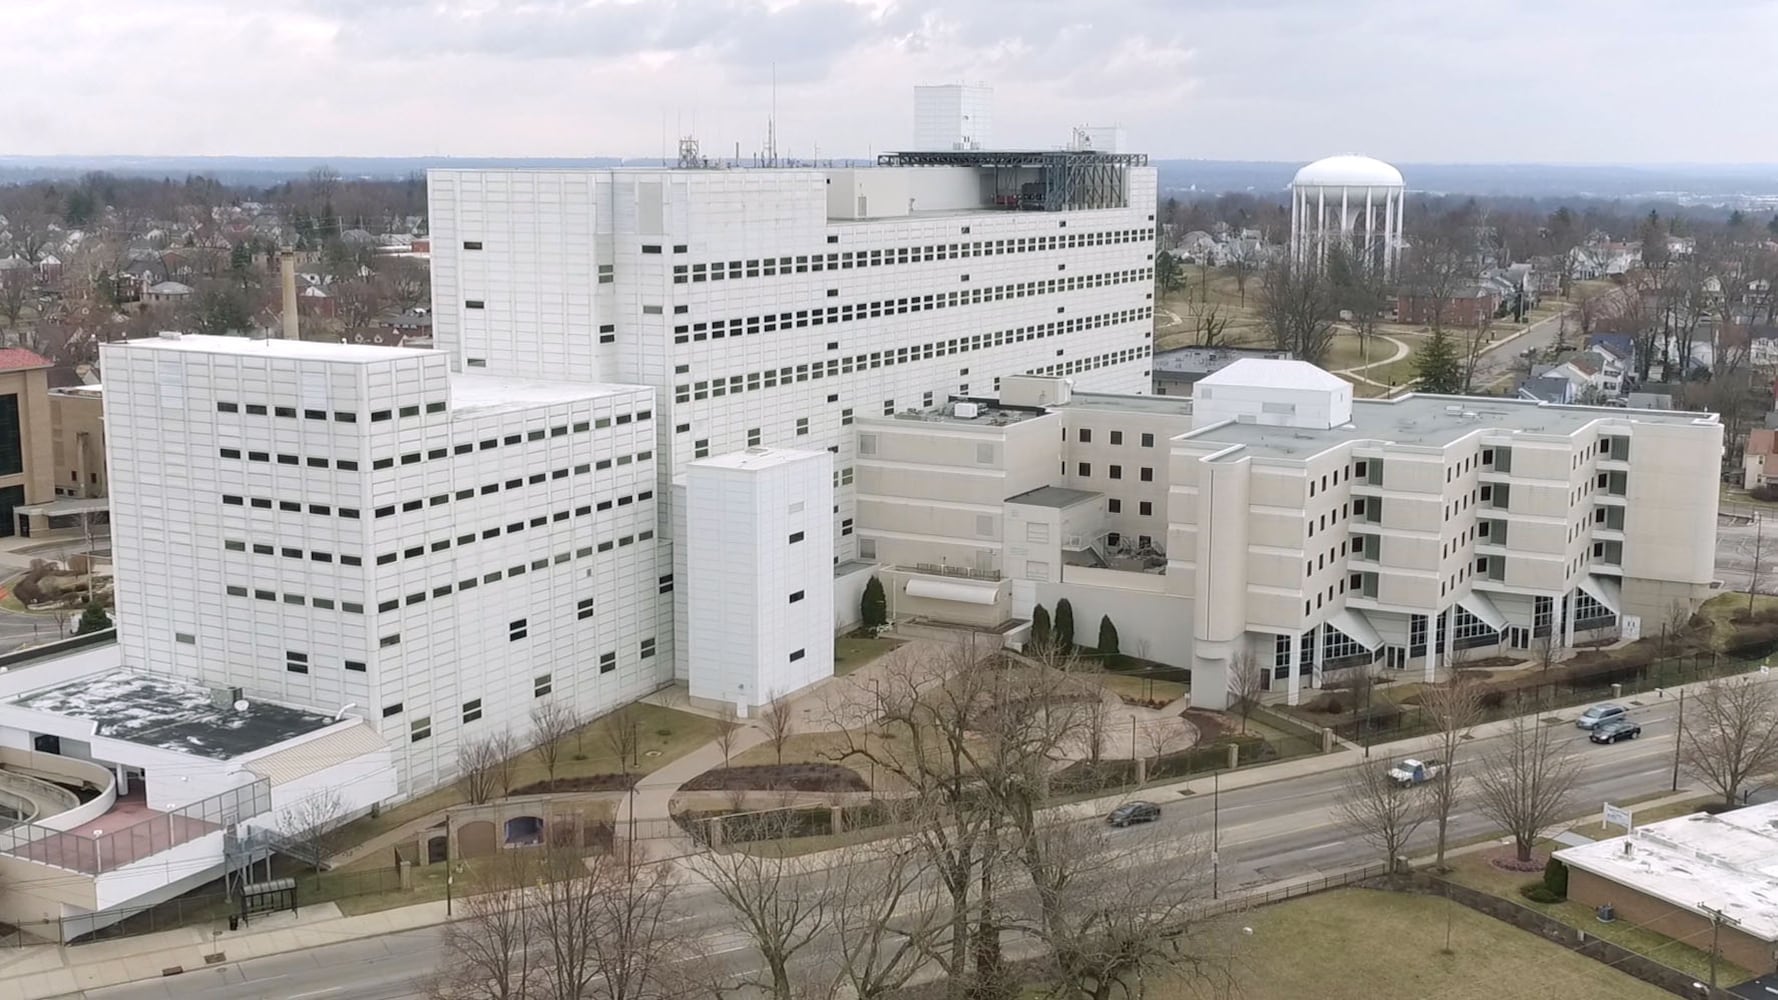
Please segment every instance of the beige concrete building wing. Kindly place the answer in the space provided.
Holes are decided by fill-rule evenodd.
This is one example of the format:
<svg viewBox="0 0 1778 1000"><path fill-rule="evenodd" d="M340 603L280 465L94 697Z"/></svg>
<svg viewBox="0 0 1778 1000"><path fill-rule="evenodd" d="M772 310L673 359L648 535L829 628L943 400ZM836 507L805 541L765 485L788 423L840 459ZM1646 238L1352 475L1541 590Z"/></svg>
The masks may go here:
<svg viewBox="0 0 1778 1000"><path fill-rule="evenodd" d="M1349 384L1302 362L1242 360L1200 381L1193 400L1075 393L1065 379L1004 377L996 400L955 400L931 410L857 422L860 553L889 587L892 615L998 629L1018 641L1035 604L1071 600L1079 633L1090 635L1102 614L1114 619L1129 651L1194 669L1194 703L1222 708L1231 666L1245 664L1294 698L1332 671L1361 664L1432 674L1459 651L1530 650L1545 641L1566 646L1711 594L1721 427L1713 414L1552 406L1530 401L1412 395L1391 401L1353 400Z"/></svg>

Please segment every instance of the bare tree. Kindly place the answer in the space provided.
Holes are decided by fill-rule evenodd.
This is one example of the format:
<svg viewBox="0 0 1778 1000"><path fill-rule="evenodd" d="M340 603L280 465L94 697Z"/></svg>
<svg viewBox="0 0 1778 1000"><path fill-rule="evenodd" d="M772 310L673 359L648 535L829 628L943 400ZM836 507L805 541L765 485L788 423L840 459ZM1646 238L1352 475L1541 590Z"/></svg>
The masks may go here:
<svg viewBox="0 0 1778 1000"><path fill-rule="evenodd" d="M1191 933L1210 895L1207 852L1190 847L1182 858L1177 840L1111 831L1101 823L1055 823L1038 827L1020 843L1019 857L1034 889L1035 905L1013 916L1018 927L1044 944L1058 974L1057 994L1087 1000L1142 996L1144 983L1190 971L1201 972L1218 957L1191 948Z"/></svg>
<svg viewBox="0 0 1778 1000"><path fill-rule="evenodd" d="M679 904L679 882L673 864L649 860L645 850L628 842L589 860L593 886L591 956L598 975L579 996L601 1000L668 1000L691 992L690 979L680 971L696 942L676 927L683 908Z"/></svg>
<svg viewBox="0 0 1778 1000"><path fill-rule="evenodd" d="M729 766L733 752L743 728L743 722L731 711L725 709L715 720L715 728L713 740L722 752L725 768Z"/></svg>
<svg viewBox="0 0 1778 1000"><path fill-rule="evenodd" d="M797 995L790 966L796 957L831 926L835 887L832 872L805 872L796 859L734 851L705 853L694 858L691 866L712 888L751 943L763 966L764 978L750 974L744 986L765 992L775 1000L792 1000ZM760 820L765 825L787 824L780 834L789 834L788 820L775 816Z"/></svg>
<svg viewBox="0 0 1778 1000"><path fill-rule="evenodd" d="M489 865L471 871L471 892L457 904L462 915L441 926L442 966L424 980L425 995L431 1000L532 1000L539 955L532 952L534 923L526 906L525 895L534 878L531 851L504 851Z"/></svg>
<svg viewBox="0 0 1778 1000"><path fill-rule="evenodd" d="M1482 754L1475 772L1478 810L1512 836L1518 861L1529 863L1536 840L1549 828L1567 816L1584 767L1558 731L1532 715L1514 715L1506 732L1495 739L1495 746Z"/></svg>
<svg viewBox="0 0 1778 1000"><path fill-rule="evenodd" d="M549 783L553 786L566 739L580 727L581 722L576 712L565 704L553 700L540 702L533 707L530 713L532 728L532 748L545 768Z"/></svg>
<svg viewBox="0 0 1778 1000"><path fill-rule="evenodd" d="M495 791L499 788L499 772L503 748L498 746L495 738L491 736L482 738L465 738L460 741L457 754L458 784L468 802L475 805L485 804L494 798Z"/></svg>
<svg viewBox="0 0 1778 1000"><path fill-rule="evenodd" d="M640 722L632 705L624 705L605 717L602 735L607 748L617 760L622 774L627 775L630 764L639 762L638 756L640 745Z"/></svg>
<svg viewBox="0 0 1778 1000"><path fill-rule="evenodd" d="M1206 304L1198 311L1196 317L1199 336L1199 345L1210 348L1221 346L1226 342L1227 330L1230 323L1230 316L1217 304Z"/></svg>
<svg viewBox="0 0 1778 1000"><path fill-rule="evenodd" d="M1550 633L1535 640L1532 648L1533 660L1540 672L1545 674L1560 661L1561 649L1557 642L1555 631L1557 627L1553 622L1550 627Z"/></svg>
<svg viewBox="0 0 1778 1000"><path fill-rule="evenodd" d="M1437 825L1436 867L1444 870L1449 822L1458 801L1463 778L1457 764L1471 731L1482 719L1481 684L1463 673L1454 671L1449 681L1422 689L1421 706L1437 728L1436 741L1437 751L1445 769L1443 780L1433 782L1429 795Z"/></svg>
<svg viewBox="0 0 1778 1000"><path fill-rule="evenodd" d="M1474 276L1469 250L1458 226L1447 224L1435 224L1415 233L1414 248L1406 256L1402 277L1403 289L1428 327L1435 333L1444 331L1454 297Z"/></svg>
<svg viewBox="0 0 1778 1000"><path fill-rule="evenodd" d="M24 309L29 300L33 285L34 271L23 266L0 271L0 316L4 316L8 327L16 327Z"/></svg>
<svg viewBox="0 0 1778 1000"><path fill-rule="evenodd" d="M1405 857L1407 844L1420 827L1433 815L1434 803L1426 785L1403 787L1397 783L1383 766L1361 763L1347 769L1342 782L1342 792L1335 808L1343 823L1356 835L1382 852L1391 873L1397 872L1398 859Z"/></svg>
<svg viewBox="0 0 1778 1000"><path fill-rule="evenodd" d="M760 715L760 726L774 750L775 764L782 765L784 751L789 739L794 733L795 716L791 701L786 695L778 695L762 707Z"/></svg>
<svg viewBox="0 0 1778 1000"><path fill-rule="evenodd" d="M1245 308L1245 293L1248 282L1257 269L1257 261L1251 246L1246 239L1237 238L1231 241L1225 267L1233 278L1238 291L1240 306Z"/></svg>
<svg viewBox="0 0 1778 1000"><path fill-rule="evenodd" d="M877 1000L907 986L927 964L927 954L939 940L944 920L940 889L924 868L922 854L889 842L857 849L836 872L827 939L833 943L829 960L818 964L827 971L817 988L825 995L849 993L858 1000Z"/></svg>
<svg viewBox="0 0 1778 1000"><path fill-rule="evenodd" d="M1290 351L1295 358L1313 363L1321 362L1333 340L1338 307L1330 284L1315 269L1294 265L1287 256L1281 256L1266 272L1259 299L1260 316L1277 348Z"/></svg>
<svg viewBox="0 0 1778 1000"><path fill-rule="evenodd" d="M522 749L518 741L510 730L503 730L488 738L490 753L493 759L490 771L493 781L503 797L511 794L515 775Z"/></svg>
<svg viewBox="0 0 1778 1000"><path fill-rule="evenodd" d="M322 788L280 810L277 826L280 832L294 844L312 867L317 879L339 843L339 829L345 818L346 811L343 797L337 788Z"/></svg>
<svg viewBox="0 0 1778 1000"><path fill-rule="evenodd" d="M1230 701L1230 708L1238 714L1243 734L1248 731L1251 715L1258 707L1265 688L1264 668L1260 667L1249 652L1243 651L1234 655L1230 660L1228 694Z"/></svg>
<svg viewBox="0 0 1778 1000"><path fill-rule="evenodd" d="M559 844L549 844L538 853L536 883L525 901L534 924L532 934L540 956L534 996L542 1000L575 1000L586 995L601 972L595 947L601 928L600 896L605 889L598 880L590 876L578 852Z"/></svg>
<svg viewBox="0 0 1778 1000"><path fill-rule="evenodd" d="M1680 756L1688 772L1722 797L1725 804L1733 805L1778 772L1778 694L1770 682L1747 677L1712 681L1688 704L1680 735Z"/></svg>

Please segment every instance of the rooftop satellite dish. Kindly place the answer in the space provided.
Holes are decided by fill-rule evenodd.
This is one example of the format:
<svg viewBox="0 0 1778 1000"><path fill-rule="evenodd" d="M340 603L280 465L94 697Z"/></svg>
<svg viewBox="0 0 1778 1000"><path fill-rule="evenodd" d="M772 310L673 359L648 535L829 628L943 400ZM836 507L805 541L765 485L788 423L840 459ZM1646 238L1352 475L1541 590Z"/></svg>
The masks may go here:
<svg viewBox="0 0 1778 1000"><path fill-rule="evenodd" d="M234 710L238 712L246 712L250 706L250 704L246 699L234 701L233 706Z"/></svg>

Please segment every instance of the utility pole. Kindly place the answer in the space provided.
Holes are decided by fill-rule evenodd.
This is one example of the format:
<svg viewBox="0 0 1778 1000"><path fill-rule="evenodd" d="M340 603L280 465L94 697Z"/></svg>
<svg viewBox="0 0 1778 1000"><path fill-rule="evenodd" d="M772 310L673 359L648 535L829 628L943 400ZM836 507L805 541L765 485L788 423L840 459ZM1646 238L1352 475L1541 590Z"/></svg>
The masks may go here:
<svg viewBox="0 0 1778 1000"><path fill-rule="evenodd" d="M1681 758L1684 720L1683 716L1685 692L1683 685L1679 690L1679 703L1676 724L1676 734L1672 774L1672 781L1671 790L1677 792L1679 785L1679 777Z"/></svg>
<svg viewBox="0 0 1778 1000"><path fill-rule="evenodd" d="M453 916L453 882L450 815L447 810L444 817L446 882L445 880L447 911L447 917Z"/></svg>
<svg viewBox="0 0 1778 1000"><path fill-rule="evenodd" d="M1220 771L1214 771L1213 776L1213 841L1211 854L1213 877L1213 899L1219 898L1219 785Z"/></svg>
<svg viewBox="0 0 1778 1000"><path fill-rule="evenodd" d="M1700 903L1697 907L1710 918L1712 931L1709 968L1709 985L1713 993L1718 986L1719 940L1721 927L1726 924L1732 927L1739 927L1741 923L1738 919L1726 915L1722 910Z"/></svg>
<svg viewBox="0 0 1778 1000"><path fill-rule="evenodd" d="M1756 541L1753 556L1753 564L1749 580L1748 605L1748 614L1752 617L1759 582L1763 537L1763 518L1759 517L1756 510L1755 522L1756 528Z"/></svg>

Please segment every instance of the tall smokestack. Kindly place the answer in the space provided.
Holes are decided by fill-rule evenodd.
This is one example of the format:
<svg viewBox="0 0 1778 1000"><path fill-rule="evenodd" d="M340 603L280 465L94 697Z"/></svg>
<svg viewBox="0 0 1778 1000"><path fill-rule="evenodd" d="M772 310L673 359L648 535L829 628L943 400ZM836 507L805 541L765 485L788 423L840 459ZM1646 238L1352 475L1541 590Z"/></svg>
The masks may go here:
<svg viewBox="0 0 1778 1000"><path fill-rule="evenodd" d="M298 319L298 302L296 288L294 253L288 249L280 251L280 264L282 299L282 339L299 340Z"/></svg>

